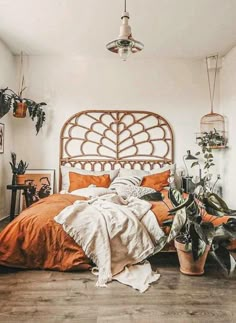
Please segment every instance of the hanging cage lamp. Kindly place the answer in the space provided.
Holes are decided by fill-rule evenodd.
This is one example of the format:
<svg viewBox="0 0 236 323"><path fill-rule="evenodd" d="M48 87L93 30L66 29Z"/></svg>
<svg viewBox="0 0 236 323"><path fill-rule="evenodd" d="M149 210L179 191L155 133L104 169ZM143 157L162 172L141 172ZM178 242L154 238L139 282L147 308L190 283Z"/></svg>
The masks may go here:
<svg viewBox="0 0 236 323"><path fill-rule="evenodd" d="M129 14L126 10L126 0L124 2L124 11L121 17L122 21L122 23L120 27L120 33L117 39L114 40L107 43L106 48L111 52L119 54L123 61L126 61L129 56L131 53L135 53L141 51L144 47L143 43L140 43L142 42L136 40L132 37L131 28L128 23L129 19Z"/></svg>
<svg viewBox="0 0 236 323"><path fill-rule="evenodd" d="M197 134L197 140L201 138L206 142L207 142L209 147L215 149L225 148L227 143L227 137L225 129L225 119L223 115L214 112L214 99L215 89L219 55L214 56L206 57L206 66L208 79L209 93L210 97L211 109L210 113L205 115L201 118L200 125L200 133ZM214 73L213 86L211 86L209 60L213 60L215 64L214 69Z"/></svg>

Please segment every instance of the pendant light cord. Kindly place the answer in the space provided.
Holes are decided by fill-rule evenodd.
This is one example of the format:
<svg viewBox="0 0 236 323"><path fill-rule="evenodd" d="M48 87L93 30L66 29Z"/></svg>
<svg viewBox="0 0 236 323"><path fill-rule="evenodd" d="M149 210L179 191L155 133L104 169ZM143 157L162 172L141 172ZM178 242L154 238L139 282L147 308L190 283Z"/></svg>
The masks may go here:
<svg viewBox="0 0 236 323"><path fill-rule="evenodd" d="M208 82L210 98L211 106L211 114L213 114L213 110L214 96L215 92L216 80L218 64L218 54L215 56L210 57L206 57L206 64L207 70ZM210 76L208 62L208 58L212 58L214 57L216 59L216 63L214 77L213 88L211 88Z"/></svg>
<svg viewBox="0 0 236 323"><path fill-rule="evenodd" d="M126 0L124 0L124 12L126 12Z"/></svg>

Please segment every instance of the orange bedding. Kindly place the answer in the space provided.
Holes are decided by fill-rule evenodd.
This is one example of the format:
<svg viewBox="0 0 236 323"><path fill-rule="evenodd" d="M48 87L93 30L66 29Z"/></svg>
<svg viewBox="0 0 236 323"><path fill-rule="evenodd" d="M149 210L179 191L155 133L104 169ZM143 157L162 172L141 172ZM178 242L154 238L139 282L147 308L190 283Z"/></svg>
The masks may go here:
<svg viewBox="0 0 236 323"><path fill-rule="evenodd" d="M85 255L81 247L68 235L64 231L61 226L54 221L54 217L64 208L74 203L77 199L85 199L74 195L55 194L41 200L25 210L8 225L0 234L0 265L9 266L9 267L47 269L63 271L76 270L85 270L90 268L90 261ZM168 215L168 207L162 202L153 202L152 210L155 214L161 227L164 220L172 217ZM212 223L226 222L229 217L223 217L218 219ZM171 208L171 202L166 198L165 201ZM236 248L236 240L233 247ZM164 192L165 196L168 193Z"/></svg>

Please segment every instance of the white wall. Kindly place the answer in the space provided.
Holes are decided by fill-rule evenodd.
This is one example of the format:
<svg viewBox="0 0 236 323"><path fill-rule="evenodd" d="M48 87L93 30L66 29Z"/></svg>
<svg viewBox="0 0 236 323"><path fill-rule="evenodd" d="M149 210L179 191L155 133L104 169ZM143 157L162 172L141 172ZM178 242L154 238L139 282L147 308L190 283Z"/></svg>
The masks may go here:
<svg viewBox="0 0 236 323"><path fill-rule="evenodd" d="M179 165L182 165L182 157L187 149L198 150L195 144L195 134L199 129L199 121L201 116L209 111L209 104L207 82L204 60L160 59L143 59L132 56L127 62L123 62L115 55L110 59L99 59L68 57L41 57L33 56L28 59L26 81L29 86L27 96L35 100L48 102L47 111L47 123L42 132L35 136L35 131L31 120L14 120L15 139L17 143L15 151L18 155L30 163L30 168L53 168L58 170L59 143L59 133L64 122L73 114L82 110L91 109L124 109L153 111L165 117L173 128L175 140L175 159Z"/></svg>
<svg viewBox="0 0 236 323"><path fill-rule="evenodd" d="M13 138L12 134L13 130L12 121L12 115L9 113L0 119L0 123L5 124L5 133L4 154L0 154L0 218L6 217L9 213L9 208L10 192L6 190L6 185L11 183L11 172L9 163L10 157L10 152L14 150L13 143ZM0 41L0 87L9 87L14 88L15 84L15 66L16 68L15 60L13 56L7 47Z"/></svg>
<svg viewBox="0 0 236 323"><path fill-rule="evenodd" d="M221 113L227 117L229 142L228 143L229 148L228 148L221 153L222 161L223 186L225 199L231 208L236 208L235 188L236 178L236 140L235 142L236 134L236 69L236 47L234 47L225 57L223 61L223 67L221 71L220 80L221 87L220 89Z"/></svg>

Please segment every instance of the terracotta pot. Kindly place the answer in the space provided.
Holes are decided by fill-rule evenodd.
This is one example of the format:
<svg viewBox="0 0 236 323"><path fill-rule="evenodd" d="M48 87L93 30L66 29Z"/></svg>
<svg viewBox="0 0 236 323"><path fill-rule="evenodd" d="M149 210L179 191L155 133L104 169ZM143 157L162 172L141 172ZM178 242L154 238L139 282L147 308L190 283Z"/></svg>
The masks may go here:
<svg viewBox="0 0 236 323"><path fill-rule="evenodd" d="M23 175L16 175L16 184L19 185L24 185L25 184L25 180L27 179L25 174L21 174Z"/></svg>
<svg viewBox="0 0 236 323"><path fill-rule="evenodd" d="M177 250L179 260L180 264L180 272L187 275L199 276L204 274L204 268L207 256L210 249L210 246L207 245L204 253L198 260L194 261L193 257L192 252L187 252L185 249L185 244L180 242L179 242L175 239L174 243Z"/></svg>
<svg viewBox="0 0 236 323"><path fill-rule="evenodd" d="M26 103L22 102L17 102L16 105L17 105L15 109L14 110L13 116L17 118L24 118L26 117L26 113L27 107Z"/></svg>

